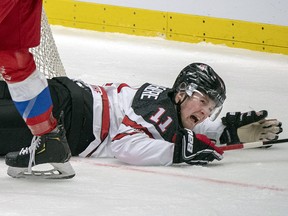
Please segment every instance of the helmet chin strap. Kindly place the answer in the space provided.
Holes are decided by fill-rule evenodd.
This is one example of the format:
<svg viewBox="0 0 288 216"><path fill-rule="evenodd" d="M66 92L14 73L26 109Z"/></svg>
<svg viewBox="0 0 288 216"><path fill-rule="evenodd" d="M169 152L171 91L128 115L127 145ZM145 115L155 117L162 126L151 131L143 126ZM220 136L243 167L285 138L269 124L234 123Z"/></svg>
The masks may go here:
<svg viewBox="0 0 288 216"><path fill-rule="evenodd" d="M186 93L184 97L181 101L175 102L175 98L174 100L174 104L176 105L177 114L179 121L179 126L182 128L184 128L182 123L181 116L181 105L188 97L188 96Z"/></svg>

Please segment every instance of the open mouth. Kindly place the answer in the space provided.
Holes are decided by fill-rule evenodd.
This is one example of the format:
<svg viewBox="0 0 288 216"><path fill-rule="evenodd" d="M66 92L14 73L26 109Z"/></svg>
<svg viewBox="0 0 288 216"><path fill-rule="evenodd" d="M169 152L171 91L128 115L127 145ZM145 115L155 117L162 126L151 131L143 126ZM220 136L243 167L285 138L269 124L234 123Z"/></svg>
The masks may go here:
<svg viewBox="0 0 288 216"><path fill-rule="evenodd" d="M199 120L199 118L194 115L191 115L190 118L195 122L193 123L197 123Z"/></svg>

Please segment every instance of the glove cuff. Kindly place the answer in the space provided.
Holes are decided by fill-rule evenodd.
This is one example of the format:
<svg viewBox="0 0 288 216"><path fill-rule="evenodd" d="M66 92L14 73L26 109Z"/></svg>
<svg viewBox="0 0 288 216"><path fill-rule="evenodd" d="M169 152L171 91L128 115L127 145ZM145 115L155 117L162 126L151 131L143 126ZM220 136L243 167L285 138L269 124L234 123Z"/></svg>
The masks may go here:
<svg viewBox="0 0 288 216"><path fill-rule="evenodd" d="M227 116L221 119L224 126L225 125L226 127L220 137L220 143L230 145L228 144L240 143L240 140L238 135L237 132L239 121L241 114L241 112L232 112L234 113L229 112L225 115Z"/></svg>
<svg viewBox="0 0 288 216"><path fill-rule="evenodd" d="M220 144L228 144L226 145L240 143L240 140L237 133L237 129L233 128L228 128L226 127L220 137Z"/></svg>

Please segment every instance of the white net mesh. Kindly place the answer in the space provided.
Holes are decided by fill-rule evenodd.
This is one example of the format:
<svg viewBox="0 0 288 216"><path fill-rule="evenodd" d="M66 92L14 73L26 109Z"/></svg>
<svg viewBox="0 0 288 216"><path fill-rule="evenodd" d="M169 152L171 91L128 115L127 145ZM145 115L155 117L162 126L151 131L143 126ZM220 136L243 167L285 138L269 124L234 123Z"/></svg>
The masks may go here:
<svg viewBox="0 0 288 216"><path fill-rule="evenodd" d="M41 27L41 37L40 46L36 47L29 50L33 53L34 59L38 69L39 70L44 74L46 78L50 78L58 76L66 76L65 70L60 58L55 42L53 37L52 32L45 13L44 8L42 12ZM2 78L2 76L0 76L0 81Z"/></svg>
<svg viewBox="0 0 288 216"><path fill-rule="evenodd" d="M64 67L62 63L56 46L50 26L48 22L47 17L44 10L42 11L41 30L41 41L39 46L31 49L32 54L33 53L34 57L38 70L40 70L44 75L45 73L46 78L50 78L58 76L64 76L66 75Z"/></svg>

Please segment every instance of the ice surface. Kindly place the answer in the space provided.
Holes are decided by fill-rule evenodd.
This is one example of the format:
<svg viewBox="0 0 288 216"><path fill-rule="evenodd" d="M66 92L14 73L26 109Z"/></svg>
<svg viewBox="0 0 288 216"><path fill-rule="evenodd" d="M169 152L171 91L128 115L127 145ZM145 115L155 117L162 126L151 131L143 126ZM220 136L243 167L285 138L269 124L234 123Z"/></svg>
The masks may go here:
<svg viewBox="0 0 288 216"><path fill-rule="evenodd" d="M288 212L288 143L276 145L269 149L256 149L232 151L226 152L223 161L215 162L205 167L189 166L184 165L168 167L139 167L122 164L114 159L98 159L72 158L71 162L77 174L75 178L68 180L46 180L42 181L19 179L13 179L6 175L6 166L2 157L0 168L0 216L46 216L50 215L73 216L85 215L126 216L154 216L158 215L173 216L187 215L208 216L258 216L286 216ZM56 42L69 77L81 79L89 83L102 84L106 82L125 82L131 85L139 85L146 81L171 87L180 70L191 62L204 62L212 66L223 78L226 82L228 94L228 98L222 114L228 111L242 111L267 109L271 117L280 119L283 123L284 131L279 138L287 138L288 116L288 56L243 50L208 44L192 44L169 41L159 38L149 38L96 32L72 29L61 27L53 27Z"/></svg>

